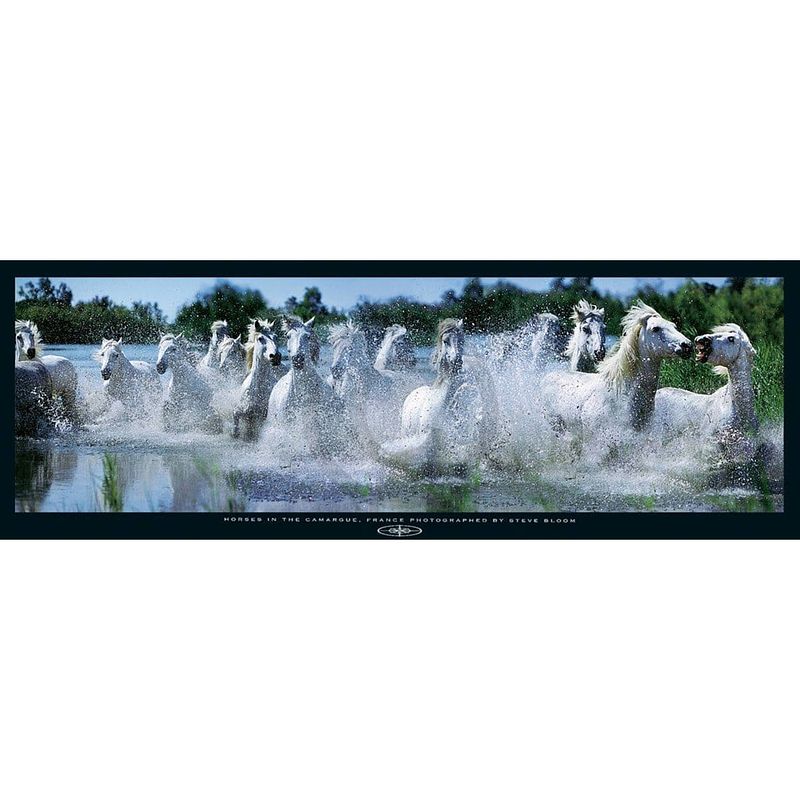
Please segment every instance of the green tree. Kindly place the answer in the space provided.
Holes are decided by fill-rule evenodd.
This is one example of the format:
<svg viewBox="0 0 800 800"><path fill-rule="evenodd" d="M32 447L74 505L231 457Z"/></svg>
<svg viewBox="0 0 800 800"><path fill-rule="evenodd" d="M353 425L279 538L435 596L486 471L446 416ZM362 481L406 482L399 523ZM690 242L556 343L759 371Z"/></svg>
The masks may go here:
<svg viewBox="0 0 800 800"><path fill-rule="evenodd" d="M281 314L279 310L270 308L259 290L240 288L227 281L219 281L209 290L199 293L192 303L182 306L176 314L174 328L191 340L200 342L209 339L211 324L216 320L226 320L232 335L244 334L251 319L257 317L275 317Z"/></svg>

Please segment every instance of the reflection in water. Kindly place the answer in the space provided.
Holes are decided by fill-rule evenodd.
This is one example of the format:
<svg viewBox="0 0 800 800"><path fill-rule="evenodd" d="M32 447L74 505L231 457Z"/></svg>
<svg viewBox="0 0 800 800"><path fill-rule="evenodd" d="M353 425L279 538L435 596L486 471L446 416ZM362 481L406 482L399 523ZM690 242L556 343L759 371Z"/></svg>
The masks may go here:
<svg viewBox="0 0 800 800"><path fill-rule="evenodd" d="M322 458L310 452L303 425L269 426L258 442L243 443L226 434L215 436L197 433L165 436L160 420L160 405L134 422L109 410L94 412L100 384L96 363L78 373L85 420L76 430L54 433L49 440L16 439L15 506L18 511L62 512L67 511L252 511L411 512L719 510L732 511L780 511L783 507L783 423L764 425L764 445L754 468L718 454L718 445L683 436L666 445L640 436L618 437L614 457L601 462L579 448L571 435L554 429L537 405L526 360L506 364L496 379L503 388L500 424L502 447L476 469L465 469L462 474L424 476L398 470L375 457L377 443L398 435L398 399L404 398L409 387L401 383L387 402L392 414L370 413L367 444L354 439L349 446ZM413 380L430 383L431 374L427 359L421 357ZM216 399L223 417L232 407L231 399L220 393ZM492 367L473 355L472 367L485 369ZM155 353L134 354L151 362ZM326 375L329 359L319 371Z"/></svg>
<svg viewBox="0 0 800 800"><path fill-rule="evenodd" d="M32 445L18 439L16 443L15 472L15 511L38 512L43 502L54 483L67 484L73 480L78 462L78 453L73 450Z"/></svg>

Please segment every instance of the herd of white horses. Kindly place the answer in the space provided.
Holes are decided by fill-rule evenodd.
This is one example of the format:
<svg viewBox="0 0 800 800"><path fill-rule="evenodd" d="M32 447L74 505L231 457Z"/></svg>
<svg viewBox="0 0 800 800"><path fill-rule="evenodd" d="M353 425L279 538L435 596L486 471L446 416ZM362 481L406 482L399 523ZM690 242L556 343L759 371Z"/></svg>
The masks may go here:
<svg viewBox="0 0 800 800"><path fill-rule="evenodd" d="M731 436L753 440L757 435L752 372L756 352L745 332L733 322L721 325L691 341L653 308L637 300L624 316L619 340L607 355L604 310L581 300L573 309L570 329L553 315L540 314L514 332L491 336L466 353L464 321L446 318L439 323L432 358L435 376L430 383L422 384L409 331L399 324L388 327L373 358L364 331L351 321L334 325L327 332L333 355L328 375L319 371L321 344L312 320L287 315L280 320L253 319L244 335L233 336L226 321L213 322L207 353L199 359L182 334L162 334L155 364L127 359L121 339L103 339L96 356L107 402L116 401L133 418L159 408L164 431L224 432L227 428L234 437L257 441L268 427L285 427L299 422L307 447L329 449L357 443L392 464L423 469L493 456L503 446L508 392L537 394L537 414L556 435L569 434L573 442L588 442L596 431L610 427L654 434L656 440L694 433L725 439ZM31 321L15 322L15 427L18 435L35 435L53 402L67 415L77 414L77 372L67 358L44 354L41 334ZM659 373L663 360L692 356L728 377L726 385L709 395L672 388L659 388ZM504 385L509 362L526 364L521 385ZM165 392L158 375L168 372L171 376Z"/></svg>

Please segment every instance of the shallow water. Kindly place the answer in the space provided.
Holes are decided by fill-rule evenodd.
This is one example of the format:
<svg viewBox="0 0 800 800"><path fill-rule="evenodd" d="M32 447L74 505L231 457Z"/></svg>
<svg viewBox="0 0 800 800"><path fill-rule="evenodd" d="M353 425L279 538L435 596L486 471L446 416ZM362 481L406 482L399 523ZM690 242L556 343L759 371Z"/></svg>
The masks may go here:
<svg viewBox="0 0 800 800"><path fill-rule="evenodd" d="M46 439L16 439L15 499L17 511L324 511L328 512L653 511L783 511L783 429L776 424L764 430L770 453L766 467L756 472L731 469L705 444L693 440L675 441L668 447L636 435L618 440L615 458L595 462L590 448L578 455L571 437L555 435L542 419L535 400L535 377L526 372L526 359L504 365L497 379L501 391L503 447L490 458L454 474L436 477L413 475L386 463L376 456L377 444L352 443L331 454L311 453L302 430L268 428L257 444L233 440L228 420L223 435L163 433L159 408L133 423L112 412L100 420L96 417L102 383L91 346L49 346L47 352L69 357L78 369L80 405L84 418L80 427L51 433ZM391 410L375 409L369 420L376 440L399 436L398 408L409 387L403 386L390 401ZM127 357L155 363L156 345L124 345ZM424 351L419 351L420 364L408 386L427 384L433 377ZM214 400L224 417L233 395L221 390ZM324 346L320 374L328 373L329 349ZM479 342L473 341L468 349L475 355Z"/></svg>

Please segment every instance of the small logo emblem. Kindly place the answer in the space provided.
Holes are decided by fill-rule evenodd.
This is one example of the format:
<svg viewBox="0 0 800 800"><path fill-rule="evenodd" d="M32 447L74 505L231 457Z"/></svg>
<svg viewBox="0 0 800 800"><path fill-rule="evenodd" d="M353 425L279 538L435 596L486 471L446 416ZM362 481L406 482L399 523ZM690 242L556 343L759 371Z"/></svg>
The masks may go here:
<svg viewBox="0 0 800 800"><path fill-rule="evenodd" d="M407 525L393 525L391 526L384 526L377 529L377 532L385 536L396 537L410 537L422 533L422 529L418 527Z"/></svg>

